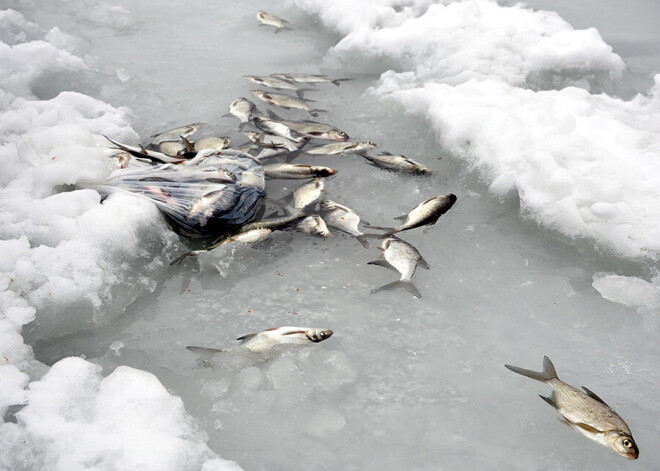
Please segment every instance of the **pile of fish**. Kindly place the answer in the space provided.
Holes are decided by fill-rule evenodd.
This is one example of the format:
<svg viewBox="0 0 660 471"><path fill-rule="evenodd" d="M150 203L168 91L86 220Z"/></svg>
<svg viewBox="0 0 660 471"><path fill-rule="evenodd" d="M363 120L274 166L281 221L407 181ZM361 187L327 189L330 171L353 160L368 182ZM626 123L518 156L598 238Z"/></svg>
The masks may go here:
<svg viewBox="0 0 660 471"><path fill-rule="evenodd" d="M291 163L299 155L353 154L365 159L373 166L390 171L421 175L429 174L432 170L404 156L382 152L369 154L377 145L369 141L351 141L346 132L323 122L282 118L270 109L263 113L247 98L239 97L229 105L229 115L239 119L238 131L242 131L247 141L233 148L229 137L213 135L192 140L202 126L196 123L176 128L157 135L146 145L132 146L109 140L117 168L106 181L85 184L102 192L127 191L154 202L179 233L190 238L209 239L202 248L184 253L171 262L178 265L185 259L231 243L251 244L261 241L275 231L292 229L311 236L328 237L332 228L352 236L368 250L370 239L377 239L381 258L367 263L396 271L399 276L397 280L375 289L371 293L401 288L418 298L422 296L412 282L417 266L429 269L429 265L414 246L398 237L400 233L433 224L453 206L458 198L453 194L434 196L419 204L404 215L396 217L402 223L391 228L367 224L356 211L338 202L321 198L328 179L338 172L326 166ZM639 452L626 423L602 399L585 387L583 392L559 380L551 361L545 356L543 373L506 365L509 370L553 386L554 391L545 401L558 410L566 423L588 437L612 449L626 458L637 459ZM327 111L311 105L305 94L314 91L316 85L329 83L338 86L349 78L336 79L316 74L274 73L268 76L245 75L245 79L261 87L250 92L268 105L288 110L303 111L314 117ZM330 329L285 326L239 337L241 344L223 349L189 346L188 349L204 356L224 352L269 352L277 347L318 343L334 335ZM280 205L277 215L263 218L266 196L265 179L289 179L310 180L295 188L288 203ZM289 28L288 21L260 10L256 16L261 24L275 27L277 32ZM360 230L360 224L370 229L382 233L366 233Z"/></svg>

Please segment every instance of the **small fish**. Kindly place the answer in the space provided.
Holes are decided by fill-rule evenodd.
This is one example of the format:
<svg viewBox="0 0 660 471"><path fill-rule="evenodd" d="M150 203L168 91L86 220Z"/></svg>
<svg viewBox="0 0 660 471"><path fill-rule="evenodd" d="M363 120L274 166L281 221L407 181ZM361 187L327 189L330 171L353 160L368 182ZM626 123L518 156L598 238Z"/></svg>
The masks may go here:
<svg viewBox="0 0 660 471"><path fill-rule="evenodd" d="M275 73L270 76L294 82L301 83L331 83L336 86L340 86L340 82L354 80L350 78L334 79L330 79L323 75L314 74L292 73Z"/></svg>
<svg viewBox="0 0 660 471"><path fill-rule="evenodd" d="M270 110L267 110L268 117L261 120L255 120L255 125L261 129L259 121L267 122L272 126L283 126L292 132L311 138L339 141L348 141L349 137L346 133L330 125L313 121L295 121L283 120L276 114ZM273 133L280 135L278 131Z"/></svg>
<svg viewBox="0 0 660 471"><path fill-rule="evenodd" d="M231 142L231 137L204 137L194 142L195 149L200 150L223 150L228 148Z"/></svg>
<svg viewBox="0 0 660 471"><path fill-rule="evenodd" d="M388 170L416 174L430 174L432 171L423 165L408 158L402 155L394 155L387 152L383 152L378 155L371 155L364 153L360 154L375 166Z"/></svg>
<svg viewBox="0 0 660 471"><path fill-rule="evenodd" d="M244 244L248 244L255 243L262 240L268 236L272 231L271 229L259 228L258 229L254 229L243 232L230 237L220 239L208 247L188 252L174 259L170 264L171 266L179 264L186 258L192 256L196 256L214 249L223 245L235 242L240 242Z"/></svg>
<svg viewBox="0 0 660 471"><path fill-rule="evenodd" d="M124 151L120 151L120 152L114 154L110 156L112 160L113 159L116 159L116 163L117 167L121 169L127 167L132 157L132 155L128 152Z"/></svg>
<svg viewBox="0 0 660 471"><path fill-rule="evenodd" d="M274 15L267 13L262 10L259 10L256 15L256 17L261 24L259 26L267 25L276 27L276 33L283 29L292 29L287 26L288 21Z"/></svg>
<svg viewBox="0 0 660 471"><path fill-rule="evenodd" d="M293 213L285 216L273 218L268 218L246 224L240 229L243 231L247 231L257 229L269 229L274 230L281 229L305 217L305 213L301 211L297 211Z"/></svg>
<svg viewBox="0 0 660 471"><path fill-rule="evenodd" d="M229 110L229 114L223 116L228 116L232 115L238 118L240 121L239 131L247 123L251 120L252 115L256 112L256 105L252 102L243 97L239 97L230 104Z"/></svg>
<svg viewBox="0 0 660 471"><path fill-rule="evenodd" d="M371 291L374 293L385 290L391 290L400 287L404 288L415 297L421 298L421 295L417 289L412 283L412 278L418 265L429 270L429 266L415 247L404 241L395 237L387 237L382 242L379 248L383 254L384 258L367 263L392 269L400 273L400 280L383 286Z"/></svg>
<svg viewBox="0 0 660 471"><path fill-rule="evenodd" d="M291 152L299 150L299 140L297 142L287 138L277 135L260 133L252 131L245 131L243 134L247 136L251 141L257 143L263 147L266 147L278 149L285 149Z"/></svg>
<svg viewBox="0 0 660 471"><path fill-rule="evenodd" d="M361 153L376 146L373 142L339 142L337 143L331 143L307 149L305 152L309 154L320 155L333 155L343 153Z"/></svg>
<svg viewBox="0 0 660 471"><path fill-rule="evenodd" d="M505 364L506 368L514 372L545 383L552 387L553 391L549 397L540 396L544 401L556 408L566 423L587 437L605 446L609 447L622 456L634 460L638 458L639 451L630 430L624 420L599 397L588 389L582 386L583 392L569 385L558 379L554 366L548 357L544 355L543 366L543 372L537 372Z"/></svg>
<svg viewBox="0 0 660 471"><path fill-rule="evenodd" d="M371 226L367 226L373 228L387 231L384 236L390 236L398 232L407 230L426 225L434 225L441 215L447 212L453 205L457 199L454 194L448 194L431 198L418 205L406 215L394 218L403 221L402 225L393 228L389 227Z"/></svg>
<svg viewBox="0 0 660 471"><path fill-rule="evenodd" d="M369 234L365 234L358 229L361 219L360 215L353 210L345 206L328 199L323 199L320 205L322 215L328 226L338 229L343 232L347 233L357 239L363 247L368 248L368 244L367 237L372 236Z"/></svg>
<svg viewBox="0 0 660 471"><path fill-rule="evenodd" d="M252 120L257 128L265 132L280 136L286 138L295 142L304 136L300 133L294 131L284 123L261 116L257 116Z"/></svg>
<svg viewBox="0 0 660 471"><path fill-rule="evenodd" d="M293 193L293 208L299 210L306 207L319 199L324 189L324 182L316 177L312 182L305 183L297 188Z"/></svg>
<svg viewBox="0 0 660 471"><path fill-rule="evenodd" d="M114 145L116 149L126 152L132 156L139 160L160 163L167 163L178 164L186 161L185 159L178 157L173 157L161 152L148 150L141 145L139 147L122 144L112 140L106 136L103 136Z"/></svg>
<svg viewBox="0 0 660 471"><path fill-rule="evenodd" d="M182 136L187 138L193 134L198 130L202 123L194 123L169 130L159 134L153 136L151 144L157 146L163 142L170 141L179 141Z"/></svg>
<svg viewBox="0 0 660 471"><path fill-rule="evenodd" d="M308 234L322 237L326 238L331 235L325 222L319 215L313 214L303 219L298 225L298 230L304 233Z"/></svg>
<svg viewBox="0 0 660 471"><path fill-rule="evenodd" d="M329 329L285 326L286 327L272 328L258 333L245 335L236 339L242 342L236 347L232 347L226 350L189 346L185 348L194 352L202 354L209 354L232 351L247 350L258 353L263 353L268 352L279 345L301 345L320 342L329 338L333 335L333 331Z"/></svg>
<svg viewBox="0 0 660 471"><path fill-rule="evenodd" d="M336 170L326 167L295 164L284 163L265 165L263 169L266 177L282 179L301 179L317 177L327 177L337 174Z"/></svg>
<svg viewBox="0 0 660 471"><path fill-rule="evenodd" d="M260 90L251 90L251 93L267 103L287 109L298 109L306 111L311 115L315 116L320 112L327 112L327 110L317 109L311 108L308 104L301 100L288 95L271 92L267 92ZM306 100L310 102L314 100Z"/></svg>
<svg viewBox="0 0 660 471"><path fill-rule="evenodd" d="M286 90L293 91L299 98L303 98L304 91L313 91L313 89L306 88L302 88L290 81L278 77L270 76L263 77L259 76L245 75L244 78L259 85L278 90Z"/></svg>

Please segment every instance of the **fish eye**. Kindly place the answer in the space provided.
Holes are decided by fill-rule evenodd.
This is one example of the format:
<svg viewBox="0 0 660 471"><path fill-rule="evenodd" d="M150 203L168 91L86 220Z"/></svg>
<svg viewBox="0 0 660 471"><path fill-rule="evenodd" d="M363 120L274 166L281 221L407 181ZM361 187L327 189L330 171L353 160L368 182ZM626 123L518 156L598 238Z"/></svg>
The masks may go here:
<svg viewBox="0 0 660 471"><path fill-rule="evenodd" d="M628 439L624 439L622 442L623 445L627 448L631 448L632 446L632 441Z"/></svg>

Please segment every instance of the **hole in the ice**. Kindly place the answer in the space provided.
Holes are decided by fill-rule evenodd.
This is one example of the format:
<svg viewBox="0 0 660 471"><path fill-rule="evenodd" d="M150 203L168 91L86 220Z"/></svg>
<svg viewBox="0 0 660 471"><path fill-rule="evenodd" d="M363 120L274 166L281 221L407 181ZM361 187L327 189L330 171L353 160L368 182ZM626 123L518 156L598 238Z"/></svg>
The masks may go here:
<svg viewBox="0 0 660 471"><path fill-rule="evenodd" d="M100 89L89 82L85 77L84 73L77 71L62 70L60 71L49 71L42 74L33 81L30 88L31 93L40 100L49 100L55 97L64 91L73 91L92 96L97 95Z"/></svg>

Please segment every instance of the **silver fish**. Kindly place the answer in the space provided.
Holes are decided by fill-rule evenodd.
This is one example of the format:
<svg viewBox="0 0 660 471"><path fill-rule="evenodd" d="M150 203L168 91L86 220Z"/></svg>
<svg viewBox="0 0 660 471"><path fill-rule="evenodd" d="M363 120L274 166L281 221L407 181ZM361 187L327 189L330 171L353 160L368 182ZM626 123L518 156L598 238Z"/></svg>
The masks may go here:
<svg viewBox="0 0 660 471"><path fill-rule="evenodd" d="M238 338L241 342L237 347L233 347L229 349L215 349L209 348L188 346L187 349L200 354L210 354L222 352L245 350L260 353L270 352L276 347L280 345L302 345L312 343L317 343L327 339L333 335L333 331L329 329L286 326L285 327L273 328L257 333L245 335Z"/></svg>
<svg viewBox="0 0 660 471"><path fill-rule="evenodd" d="M313 214L303 219L298 225L298 230L302 232L307 234L314 235L326 238L331 235L325 222L319 215Z"/></svg>
<svg viewBox="0 0 660 471"><path fill-rule="evenodd" d="M198 130L202 123L194 123L169 130L154 136L153 137L151 144L157 147L160 143L168 141L179 141L181 136L186 137L186 138L193 134Z"/></svg>
<svg viewBox="0 0 660 471"><path fill-rule="evenodd" d="M233 115L239 119L241 124L240 128L244 125L249 122L252 116L256 110L256 105L252 102L243 97L239 97L230 104L229 111L229 115Z"/></svg>
<svg viewBox="0 0 660 471"><path fill-rule="evenodd" d="M264 166L263 169L266 177L282 179L301 179L317 177L327 177L337 174L336 170L326 167L295 164L283 163L278 163Z"/></svg>
<svg viewBox="0 0 660 471"><path fill-rule="evenodd" d="M204 149L217 150L223 150L228 148L231 142L231 137L204 137L194 142L195 149L200 150Z"/></svg>
<svg viewBox="0 0 660 471"><path fill-rule="evenodd" d="M387 170L418 174L430 174L431 170L419 163L399 154L395 155L383 151L380 155L371 155L364 153L361 154L362 156L376 166Z"/></svg>
<svg viewBox="0 0 660 471"><path fill-rule="evenodd" d="M287 90L295 92L299 98L303 98L303 93L306 91L313 91L313 89L303 88L290 81L278 77L270 76L259 76L245 75L244 78L254 83L278 90Z"/></svg>
<svg viewBox="0 0 660 471"><path fill-rule="evenodd" d="M295 142L305 136L293 130L283 122L276 121L262 116L255 117L253 122L257 128L265 132L280 136L286 138Z"/></svg>
<svg viewBox="0 0 660 471"><path fill-rule="evenodd" d="M544 401L556 408L566 423L587 437L605 446L609 447L622 456L634 460L639 456L639 451L629 428L622 418L604 402L601 398L585 387L582 386L583 392L569 385L558 379L554 366L548 357L544 355L543 366L543 372L537 372L509 365L504 366L514 372L545 383L552 387L553 391L549 397L540 396Z"/></svg>
<svg viewBox="0 0 660 471"><path fill-rule="evenodd" d="M434 225L441 215L447 212L453 205L457 199L454 194L447 194L430 198L417 206L406 215L394 218L403 221L402 225L393 228L389 227L373 226L368 226L373 228L387 231L384 235L389 236L399 232L426 225Z"/></svg>
<svg viewBox="0 0 660 471"><path fill-rule="evenodd" d="M361 153L376 146L373 142L340 142L338 143L331 143L307 149L305 152L309 154L320 155L333 155L343 153Z"/></svg>
<svg viewBox="0 0 660 471"><path fill-rule="evenodd" d="M105 136L104 137L114 145L116 149L126 152L137 159L143 161L162 163L167 163L178 164L183 162L186 160L179 157L173 157L163 153L146 149L142 146L131 146L119 143Z"/></svg>
<svg viewBox="0 0 660 471"><path fill-rule="evenodd" d="M170 156L176 157L181 155L181 153L185 152L186 148L183 142L180 139L178 142L174 141L166 141L162 142L158 145L159 151Z"/></svg>
<svg viewBox="0 0 660 471"><path fill-rule="evenodd" d="M354 80L349 78L335 79L329 79L324 75L314 74L292 73L274 73L276 74L271 74L271 76L282 79L299 83L331 83L336 86L340 86L340 82Z"/></svg>
<svg viewBox="0 0 660 471"><path fill-rule="evenodd" d="M252 131L245 131L243 134L247 136L251 141L257 143L263 147L285 149L291 152L299 149L297 142L281 136L270 134L259 133Z"/></svg>
<svg viewBox="0 0 660 471"><path fill-rule="evenodd" d="M263 122L267 121L272 127L276 125L285 127L290 131L311 138L340 141L348 141L349 137L346 133L328 124L311 121L296 121L284 120L269 110L267 113L269 117L259 120L255 120L255 125L261 129L259 122ZM279 134L277 131L273 133Z"/></svg>
<svg viewBox="0 0 660 471"><path fill-rule="evenodd" d="M361 219L360 215L353 210L345 206L328 199L323 199L320 205L322 215L328 226L338 229L354 237L366 248L368 248L367 236L358 229Z"/></svg>
<svg viewBox="0 0 660 471"><path fill-rule="evenodd" d="M274 26L276 29L276 33L283 29L291 29L286 25L288 21L274 15L267 13L260 9L256 14L257 20L261 23L260 26L265 25Z"/></svg>
<svg viewBox="0 0 660 471"><path fill-rule="evenodd" d="M412 283L412 278L418 265L429 270L429 266L415 247L404 241L395 237L389 237L383 240L379 248L383 254L383 259L368 262L368 264L380 266L387 268L393 269L400 274L400 280L383 286L372 291L372 293L385 290L389 290L401 287L405 289L417 298L421 298L421 295L417 289Z"/></svg>
<svg viewBox="0 0 660 471"><path fill-rule="evenodd" d="M255 243L262 240L268 236L272 231L271 229L259 228L240 233L233 236L220 239L208 247L188 252L183 254L172 261L169 265L176 265L181 263L186 258L190 256L196 256L210 251L223 245L235 242L239 242L245 244Z"/></svg>
<svg viewBox="0 0 660 471"><path fill-rule="evenodd" d="M251 90L251 93L267 103L287 109L298 109L306 111L315 117L320 112L328 112L326 110L311 108L308 104L301 100L288 95L278 93L262 91L263 90ZM310 102L314 100L306 100Z"/></svg>
<svg viewBox="0 0 660 471"><path fill-rule="evenodd" d="M296 189L293 194L293 207L296 209L300 209L304 208L318 200L324 190L324 182L316 178L313 181L303 184Z"/></svg>

